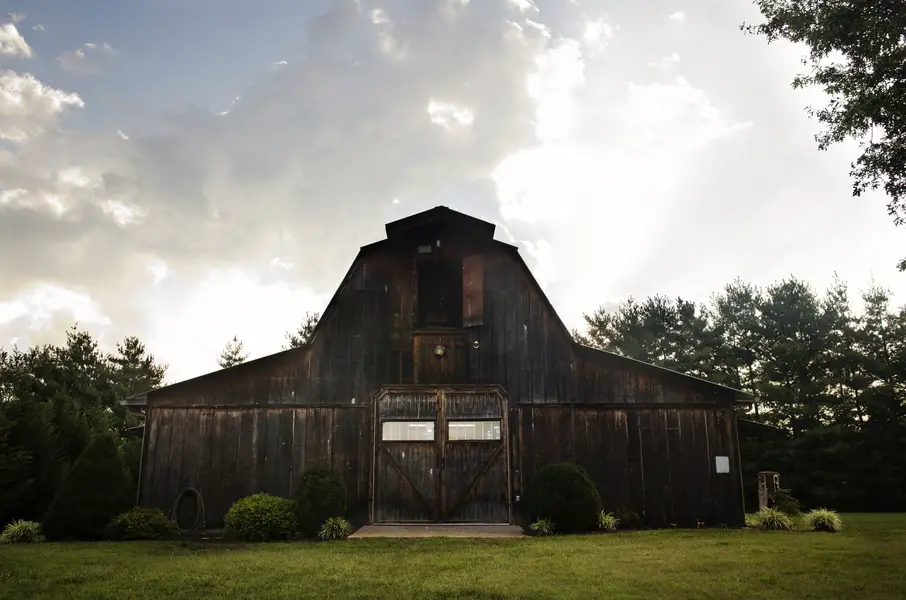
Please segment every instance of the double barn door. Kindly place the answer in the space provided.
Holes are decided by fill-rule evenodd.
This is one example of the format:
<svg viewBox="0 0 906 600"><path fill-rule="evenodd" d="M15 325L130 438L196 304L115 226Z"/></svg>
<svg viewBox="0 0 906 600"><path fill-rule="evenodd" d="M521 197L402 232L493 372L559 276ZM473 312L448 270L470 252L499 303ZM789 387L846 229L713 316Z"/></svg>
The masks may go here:
<svg viewBox="0 0 906 600"><path fill-rule="evenodd" d="M506 396L499 387L454 386L447 388L430 388L423 386L397 386L383 389L375 398L375 412L372 523L449 522L511 523Z"/></svg>

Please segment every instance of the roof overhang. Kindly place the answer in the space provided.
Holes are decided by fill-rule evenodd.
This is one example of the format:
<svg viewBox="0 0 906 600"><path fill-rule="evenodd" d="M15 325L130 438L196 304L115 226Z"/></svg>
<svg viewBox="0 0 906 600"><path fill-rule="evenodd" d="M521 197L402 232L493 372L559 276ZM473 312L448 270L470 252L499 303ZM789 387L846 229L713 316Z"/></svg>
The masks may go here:
<svg viewBox="0 0 906 600"><path fill-rule="evenodd" d="M734 404L743 405L750 405L756 400L753 394L697 376L685 373L633 358L591 346L586 345L574 340L575 347L586 352L597 353L616 359L630 362L654 370L688 379L708 386L714 389L721 390L725 393L733 395Z"/></svg>
<svg viewBox="0 0 906 600"><path fill-rule="evenodd" d="M142 392L129 397L128 397L120 401L120 404L132 410L139 410L147 407L148 403L148 392Z"/></svg>

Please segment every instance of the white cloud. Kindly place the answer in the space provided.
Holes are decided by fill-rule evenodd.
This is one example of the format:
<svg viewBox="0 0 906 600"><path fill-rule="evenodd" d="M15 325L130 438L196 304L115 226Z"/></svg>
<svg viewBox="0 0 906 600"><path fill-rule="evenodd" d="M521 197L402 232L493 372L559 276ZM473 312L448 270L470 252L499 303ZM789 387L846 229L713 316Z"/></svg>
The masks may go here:
<svg viewBox="0 0 906 600"><path fill-rule="evenodd" d="M117 129L117 135L123 140L129 140L129 136L120 129Z"/></svg>
<svg viewBox="0 0 906 600"><path fill-rule="evenodd" d="M58 56L58 60L65 69L72 71L84 73L95 73L99 71L101 62L115 56L117 52L109 43L97 44L90 42L79 48L69 51L63 53Z"/></svg>
<svg viewBox="0 0 906 600"><path fill-rule="evenodd" d="M673 21L678 22L684 22L686 19L686 15L684 11L679 11L671 14L668 18Z"/></svg>
<svg viewBox="0 0 906 600"><path fill-rule="evenodd" d="M32 331L51 328L55 323L55 317L62 312L68 313L75 320L85 325L106 326L111 325L111 320L101 312L99 305L87 293L49 284L41 284L21 293L11 300L0 302L0 325L19 320L27 322L27 329Z"/></svg>
<svg viewBox="0 0 906 600"><path fill-rule="evenodd" d="M18 23L24 20L25 20L26 16L25 14L21 13L8 13L8 15L13 23Z"/></svg>
<svg viewBox="0 0 906 600"><path fill-rule="evenodd" d="M535 117L535 130L538 137L543 140L559 140L568 136L575 120L574 109L574 98L576 89L585 83L585 65L581 50L572 40L564 40L536 58L537 71L527 77L527 89L536 106Z"/></svg>
<svg viewBox="0 0 906 600"><path fill-rule="evenodd" d="M32 51L13 23L0 25L0 54L5 54L27 58L32 57Z"/></svg>
<svg viewBox="0 0 906 600"><path fill-rule="evenodd" d="M474 118L473 112L467 107L459 106L456 104L440 100L432 99L428 102L426 109L432 123L440 126L449 131L459 128L467 128L472 125Z"/></svg>
<svg viewBox="0 0 906 600"><path fill-rule="evenodd" d="M144 302L155 307L150 323L151 334L142 339L169 362L168 380L175 381L218 369L215 360L225 344L235 334L242 340L252 359L278 351L285 342L284 334L297 327L306 311L322 311L331 294L318 294L306 286L280 281L264 282L237 269L213 269L197 276L192 287L175 295L178 282L173 275L153 288Z"/></svg>
<svg viewBox="0 0 906 600"><path fill-rule="evenodd" d="M41 24L37 24L37 25L32 26L32 30L37 31L41 31L41 32L45 31L45 27Z"/></svg>
<svg viewBox="0 0 906 600"><path fill-rule="evenodd" d="M270 267L275 270L288 271L292 270L294 266L292 262L284 258L280 257L274 257L270 262Z"/></svg>
<svg viewBox="0 0 906 600"><path fill-rule="evenodd" d="M22 142L38 135L55 126L58 118L66 109L85 106L77 94L64 91L47 86L40 82L32 74L20 75L10 70L0 73L0 139L15 142Z"/></svg>
<svg viewBox="0 0 906 600"><path fill-rule="evenodd" d="M590 56L594 56L602 51L608 46L610 41L614 36L616 28L606 20L607 19L603 17L598 19L586 21L582 35L582 43L589 49Z"/></svg>
<svg viewBox="0 0 906 600"><path fill-rule="evenodd" d="M523 13L530 11L537 12L539 10L535 4L530 0L507 0L508 3L519 11Z"/></svg>
<svg viewBox="0 0 906 600"><path fill-rule="evenodd" d="M677 52L673 52L673 53L660 59L659 61L655 61L649 62L649 66L660 69L665 70L673 68L679 64L681 59Z"/></svg>
<svg viewBox="0 0 906 600"><path fill-rule="evenodd" d="M152 275L154 285L158 285L171 274L171 271L165 262L159 259L152 259L147 266Z"/></svg>

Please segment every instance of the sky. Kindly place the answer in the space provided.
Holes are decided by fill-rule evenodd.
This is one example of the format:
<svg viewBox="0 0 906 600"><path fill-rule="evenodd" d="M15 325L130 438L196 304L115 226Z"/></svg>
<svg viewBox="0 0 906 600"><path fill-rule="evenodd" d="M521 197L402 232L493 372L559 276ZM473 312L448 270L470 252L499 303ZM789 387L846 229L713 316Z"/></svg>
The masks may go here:
<svg viewBox="0 0 906 600"><path fill-rule="evenodd" d="M583 327L582 313L659 293L704 302L737 277L764 287L794 275L823 292L837 276L850 284L854 296L873 282L891 289L897 304L906 303L906 276L894 267L906 252L906 229L894 227L881 194L852 198L849 165L859 152L854 141L820 152L812 138L821 128L803 109L827 101L819 90L792 90L804 48L745 35L738 25L760 20L751 0L655 0L647 3L588 0L347 0L325 1L149 0L143 2L10 0L0 18L0 283L0 348L62 341L72 323L93 333L106 350L127 335L137 335L168 369L168 383L216 370L218 352L236 334L252 359L278 351L307 311L322 311L361 246L384 238L383 223L441 204L496 223L498 239L516 244L568 327Z"/></svg>

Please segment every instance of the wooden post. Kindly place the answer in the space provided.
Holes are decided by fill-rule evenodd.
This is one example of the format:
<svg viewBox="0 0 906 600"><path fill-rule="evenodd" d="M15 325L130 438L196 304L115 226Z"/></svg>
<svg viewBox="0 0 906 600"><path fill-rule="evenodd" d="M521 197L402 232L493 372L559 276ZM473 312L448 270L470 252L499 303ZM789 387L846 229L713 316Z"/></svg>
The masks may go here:
<svg viewBox="0 0 906 600"><path fill-rule="evenodd" d="M769 508L769 501L770 497L776 490L780 488L778 472L763 471L758 473L758 487L759 509Z"/></svg>

